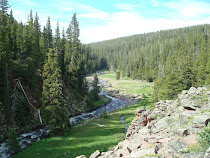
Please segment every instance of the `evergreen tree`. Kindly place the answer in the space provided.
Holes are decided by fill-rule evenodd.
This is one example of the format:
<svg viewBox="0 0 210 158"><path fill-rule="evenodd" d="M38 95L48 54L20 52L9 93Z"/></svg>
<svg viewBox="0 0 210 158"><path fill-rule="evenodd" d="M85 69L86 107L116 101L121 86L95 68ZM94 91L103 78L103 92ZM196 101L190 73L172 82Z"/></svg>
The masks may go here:
<svg viewBox="0 0 210 158"><path fill-rule="evenodd" d="M57 22L57 26L55 32L55 47L57 54L58 54L60 43L59 45L60 41L60 35L59 22Z"/></svg>
<svg viewBox="0 0 210 158"><path fill-rule="evenodd" d="M43 86L42 98L43 100L43 109L45 114L44 118L45 123L49 125L52 129L58 129L62 130L68 126L68 119L67 110L63 103L62 89L62 85L60 69L59 69L57 56L54 50L50 49L48 54L48 58L46 63L44 66L44 72L43 74L45 78Z"/></svg>
<svg viewBox="0 0 210 158"><path fill-rule="evenodd" d="M94 77L93 86L94 97L94 101L100 100L99 99L100 87L98 86L99 82L99 78L98 80L97 72Z"/></svg>
<svg viewBox="0 0 210 158"><path fill-rule="evenodd" d="M12 128L12 129L9 135L9 143L10 149L13 153L14 154L15 154L21 150L19 143L20 142L16 139L18 138L17 133L15 128Z"/></svg>
<svg viewBox="0 0 210 158"><path fill-rule="evenodd" d="M45 38L47 45L48 49L51 48L53 48L53 42L52 31L50 21L50 17L48 17L48 19L45 29L46 32L45 33L46 40Z"/></svg>

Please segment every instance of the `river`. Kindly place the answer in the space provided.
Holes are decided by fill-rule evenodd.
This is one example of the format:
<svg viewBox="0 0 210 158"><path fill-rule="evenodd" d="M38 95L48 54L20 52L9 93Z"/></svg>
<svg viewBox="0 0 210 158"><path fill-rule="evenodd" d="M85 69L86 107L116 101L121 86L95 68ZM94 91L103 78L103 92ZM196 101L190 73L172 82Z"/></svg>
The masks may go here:
<svg viewBox="0 0 210 158"><path fill-rule="evenodd" d="M121 99L113 97L108 93L104 91L102 91L98 94L100 95L104 95L112 100L111 101L109 104L101 106L94 110L90 112L84 113L81 114L73 117L70 117L69 120L70 124L73 125L79 122L80 121L84 120L97 116L99 117L103 110L106 108L106 112L109 113L117 109L121 109L125 107L128 103L131 100L127 99ZM44 126L40 126L40 127L33 130L29 132L20 134L18 138L17 138L20 142L21 149L24 149L31 145L34 142L39 141L44 138L48 137L49 135L50 130L49 130ZM0 157L6 158L11 156L13 153L10 151L9 146L9 141L7 138L6 140L0 143ZM105 81L101 80L99 80L99 86L101 86L105 84ZM90 89L92 88L90 87L89 87Z"/></svg>

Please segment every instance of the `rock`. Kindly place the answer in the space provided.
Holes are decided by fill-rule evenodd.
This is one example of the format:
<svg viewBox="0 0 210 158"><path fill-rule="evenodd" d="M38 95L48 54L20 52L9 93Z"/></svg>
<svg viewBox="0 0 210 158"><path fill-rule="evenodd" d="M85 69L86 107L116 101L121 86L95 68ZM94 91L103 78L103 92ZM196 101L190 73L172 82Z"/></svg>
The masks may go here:
<svg viewBox="0 0 210 158"><path fill-rule="evenodd" d="M165 148L164 155L175 157L177 157L178 154L180 149L184 149L189 147L190 146L185 143L181 141L177 140L175 141L169 142L169 143L165 145Z"/></svg>
<svg viewBox="0 0 210 158"><path fill-rule="evenodd" d="M189 95L195 94L197 89L195 87L191 87L188 92Z"/></svg>
<svg viewBox="0 0 210 158"><path fill-rule="evenodd" d="M35 141L39 142L41 139L39 138Z"/></svg>
<svg viewBox="0 0 210 158"><path fill-rule="evenodd" d="M135 150L141 147L141 143L142 144L140 140L136 139L131 139L129 140L124 140L123 143L123 147L124 149L129 148L131 150Z"/></svg>
<svg viewBox="0 0 210 158"><path fill-rule="evenodd" d="M177 131L180 136L186 136L190 134L189 131L189 129L178 129Z"/></svg>
<svg viewBox="0 0 210 158"><path fill-rule="evenodd" d="M95 152L91 154L89 158L97 158L101 155L100 154L99 150L96 150Z"/></svg>
<svg viewBox="0 0 210 158"><path fill-rule="evenodd" d="M158 140L158 143L167 143L173 139L171 138L165 138Z"/></svg>
<svg viewBox="0 0 210 158"><path fill-rule="evenodd" d="M146 155L155 155L155 151L154 148L149 148L151 149L139 149L132 152L129 156L131 158L137 158L142 157Z"/></svg>
<svg viewBox="0 0 210 158"><path fill-rule="evenodd" d="M199 116L194 116L193 123L194 124L193 127L196 128L204 128L202 127L206 126L207 123L205 122L208 121L209 117L210 116L204 115L197 115Z"/></svg>
<svg viewBox="0 0 210 158"><path fill-rule="evenodd" d="M204 154L202 153L187 153L183 154L181 158L203 158Z"/></svg>
<svg viewBox="0 0 210 158"><path fill-rule="evenodd" d="M206 151L204 157L205 158L210 158L210 146Z"/></svg>
<svg viewBox="0 0 210 158"><path fill-rule="evenodd" d="M201 91L200 90L196 90L195 94L198 95L202 94L201 93Z"/></svg>
<svg viewBox="0 0 210 158"><path fill-rule="evenodd" d="M192 134L190 135L189 135L181 139L181 141L182 141L188 144L189 145L193 145L198 144L197 140L199 139L198 135Z"/></svg>
<svg viewBox="0 0 210 158"><path fill-rule="evenodd" d="M182 95L187 94L188 90L183 90L182 93Z"/></svg>
<svg viewBox="0 0 210 158"><path fill-rule="evenodd" d="M108 152L103 152L102 151L101 156L97 157L100 158L114 158L113 152L114 153L113 151L106 151Z"/></svg>
<svg viewBox="0 0 210 158"><path fill-rule="evenodd" d="M116 153L117 157L124 157L130 154L131 152L132 151L128 148L124 149L119 149Z"/></svg>
<svg viewBox="0 0 210 158"><path fill-rule="evenodd" d="M195 110L201 106L197 104L194 100L188 99L182 99L181 102L181 106L185 108L183 109L190 110Z"/></svg>
<svg viewBox="0 0 210 158"><path fill-rule="evenodd" d="M88 158L84 155L79 155L81 156L77 156L76 158Z"/></svg>

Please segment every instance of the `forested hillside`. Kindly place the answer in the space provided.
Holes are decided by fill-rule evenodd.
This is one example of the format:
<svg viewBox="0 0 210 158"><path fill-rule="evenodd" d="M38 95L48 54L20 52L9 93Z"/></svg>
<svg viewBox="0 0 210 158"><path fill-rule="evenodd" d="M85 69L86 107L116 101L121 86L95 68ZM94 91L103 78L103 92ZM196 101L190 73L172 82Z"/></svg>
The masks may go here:
<svg viewBox="0 0 210 158"><path fill-rule="evenodd" d="M110 70L121 70L122 76L130 76L134 79L146 80L150 82L154 81L155 83L153 99L156 101L162 99L172 99L176 97L178 93L185 89L188 89L192 86L196 87L210 84L210 44L210 25L201 25L177 29L137 35L99 42L86 45L87 48L100 59L106 60Z"/></svg>
<svg viewBox="0 0 210 158"><path fill-rule="evenodd" d="M0 88L1 92L0 99L0 137L7 133L13 128L26 126L39 123L38 115L41 113L40 121L47 125L52 129L61 129L66 128L69 124L68 118L77 113L82 112L88 109L87 98L89 97L87 83L85 79L86 72L87 55L82 50L82 46L79 37L80 32L76 14L69 18L70 23L68 29L60 31L59 23L58 22L56 30L52 30L50 18L49 16L45 26L40 26L38 13L30 12L27 23L17 22L13 16L12 10L8 15L9 4L7 0L1 0L0 3L0 74ZM93 100L88 99L90 105ZM94 63L94 56L90 56L93 61Z"/></svg>

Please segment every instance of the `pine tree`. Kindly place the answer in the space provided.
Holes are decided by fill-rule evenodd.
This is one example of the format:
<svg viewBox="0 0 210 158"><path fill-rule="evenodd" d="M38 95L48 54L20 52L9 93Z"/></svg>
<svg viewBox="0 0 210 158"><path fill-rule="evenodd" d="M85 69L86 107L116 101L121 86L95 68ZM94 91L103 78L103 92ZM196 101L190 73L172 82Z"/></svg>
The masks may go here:
<svg viewBox="0 0 210 158"><path fill-rule="evenodd" d="M44 118L45 123L49 125L52 129L57 129L61 130L66 128L68 125L68 119L67 110L63 103L62 88L62 83L60 71L58 64L57 54L56 54L54 50L50 49L48 54L48 58L46 63L44 66L44 70L43 74L45 78L43 86L42 98L43 100L43 108L45 115L45 120Z"/></svg>
<svg viewBox="0 0 210 158"><path fill-rule="evenodd" d="M100 87L98 86L99 82L99 80L97 74L97 72L94 77L93 85L94 97L94 101L100 100L99 99Z"/></svg>
<svg viewBox="0 0 210 158"><path fill-rule="evenodd" d="M62 32L62 37L59 43L60 52L58 56L59 60L59 64L61 69L62 78L64 78L65 72L65 67L64 58L65 50L66 40L64 30L64 28Z"/></svg>
<svg viewBox="0 0 210 158"><path fill-rule="evenodd" d="M53 42L52 31L50 21L50 17L48 17L48 20L46 26L46 31L45 29L46 32L45 37L46 35L46 40L45 38L47 45L48 49L51 48L53 48Z"/></svg>
<svg viewBox="0 0 210 158"><path fill-rule="evenodd" d="M57 22L57 26L55 32L55 48L58 55L58 52L60 48L59 49L60 43L59 45L60 41L60 35L59 22Z"/></svg>
<svg viewBox="0 0 210 158"><path fill-rule="evenodd" d="M9 37L7 36L8 32L7 24L8 20L8 16L7 12L9 7L10 7L8 3L8 0L1 0L0 3L0 31L1 29L0 34L0 50L3 51L7 51L8 49L8 45L4 43L6 42L5 39ZM9 41L9 40L10 39L6 40Z"/></svg>
<svg viewBox="0 0 210 158"><path fill-rule="evenodd" d="M9 143L10 149L13 153L14 154L20 151L21 149L19 144L19 140L18 142L17 137L18 139L17 134L15 127L14 129L13 127L9 135Z"/></svg>

